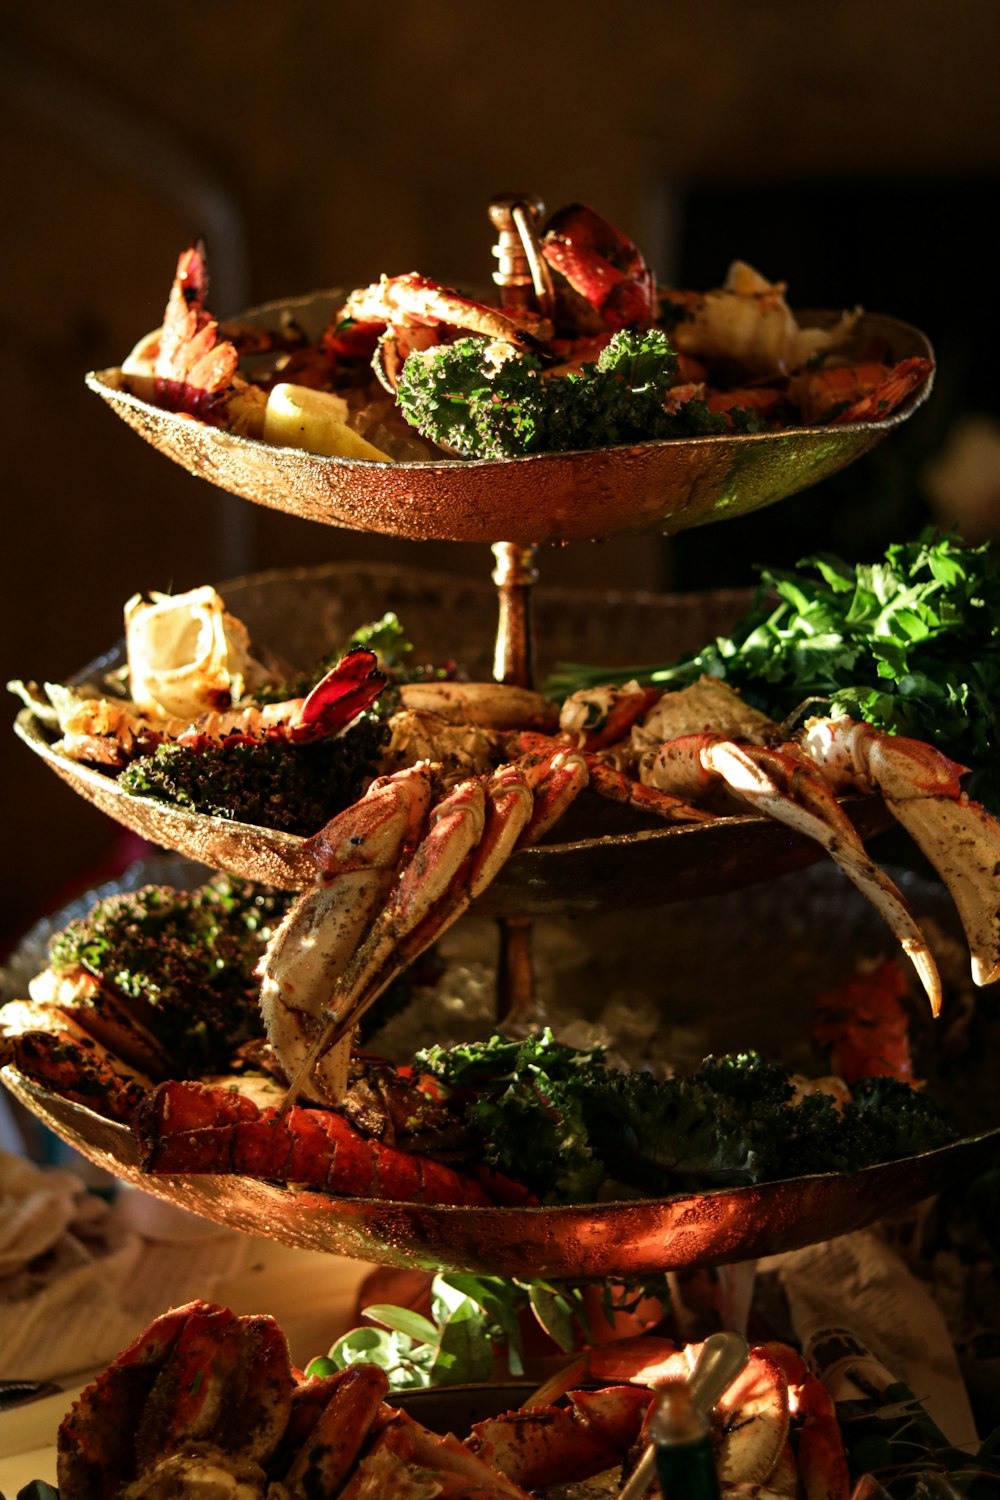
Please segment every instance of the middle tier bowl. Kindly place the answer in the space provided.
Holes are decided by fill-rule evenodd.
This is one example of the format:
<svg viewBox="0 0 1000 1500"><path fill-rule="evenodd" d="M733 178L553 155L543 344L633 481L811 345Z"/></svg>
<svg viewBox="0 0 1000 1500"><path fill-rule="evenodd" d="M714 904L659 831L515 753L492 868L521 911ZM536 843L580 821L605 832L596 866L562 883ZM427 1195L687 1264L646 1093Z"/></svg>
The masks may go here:
<svg viewBox="0 0 1000 1500"><path fill-rule="evenodd" d="M479 900L478 911L504 916L643 906L726 891L791 871L822 857L818 845L770 819L748 815L722 818L701 826L641 827L595 796L554 841L516 854ZM394 609L417 645L451 655L459 623L470 676L489 677L488 649L497 599L488 582L389 567L332 564L256 575L220 586L229 608L248 625L253 637L299 665L307 666L363 622ZM542 672L565 658L601 662L610 641L627 661L660 660L695 649L727 630L745 609L750 596L734 590L683 596L613 593L537 587L534 607ZM31 710L23 709L15 725L22 740L81 795L111 817L153 843L239 876L294 890L312 882L315 872L299 837L202 813L126 793L111 776L62 755ZM879 798L851 798L845 806L864 839L887 826L890 820ZM120 646L78 675L85 681L122 663Z"/></svg>

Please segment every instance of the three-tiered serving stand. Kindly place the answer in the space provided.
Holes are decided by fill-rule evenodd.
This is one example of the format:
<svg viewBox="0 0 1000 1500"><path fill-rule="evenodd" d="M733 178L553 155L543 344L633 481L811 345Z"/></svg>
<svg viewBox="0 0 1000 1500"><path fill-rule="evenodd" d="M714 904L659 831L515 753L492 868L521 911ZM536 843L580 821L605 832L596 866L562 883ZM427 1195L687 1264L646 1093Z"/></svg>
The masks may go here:
<svg viewBox="0 0 1000 1500"><path fill-rule="evenodd" d="M547 453L505 461L356 462L250 440L149 404L131 392L121 369L88 374L87 385L154 447L193 473L248 500L326 524L411 539L490 543L499 611L493 672L498 681L533 685L532 598L541 546L637 533L668 533L745 514L816 484L863 454L909 416L929 392L929 381L892 414L876 422L655 442L583 452ZM994 1151L1000 1130L845 1177L835 1173L660 1199L536 1208L460 1208L331 1196L241 1176L151 1177L141 1174L129 1130L47 1092L8 1067L7 1086L55 1131L116 1176L212 1219L299 1245L397 1265L552 1278L641 1278L667 1269L738 1261L842 1234L937 1191L960 1163L971 1170ZM549 845L518 852L477 905L503 922L501 1010L524 1009L531 1001L530 927L537 913L649 906L776 875L816 857L814 847L764 818L737 817L702 826L647 830ZM18 717L18 733L79 793L150 840L236 874L295 889L313 878L299 839L130 797L109 778L60 756L27 709ZM508 196L490 209L500 233L498 281L505 299L523 299L534 276L529 230L539 206ZM291 314L310 337L318 337L343 298L335 291L256 308L245 319L269 328ZM919 331L884 317L865 315L857 337L882 341L894 361L931 352ZM858 799L852 812L863 836L881 825L880 807L873 799Z"/></svg>

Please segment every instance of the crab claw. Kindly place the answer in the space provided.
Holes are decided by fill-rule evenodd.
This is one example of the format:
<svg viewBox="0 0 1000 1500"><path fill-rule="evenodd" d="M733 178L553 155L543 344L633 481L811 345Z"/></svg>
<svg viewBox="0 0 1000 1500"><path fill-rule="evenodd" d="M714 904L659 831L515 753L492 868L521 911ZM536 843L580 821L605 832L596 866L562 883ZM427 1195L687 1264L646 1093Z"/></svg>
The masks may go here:
<svg viewBox="0 0 1000 1500"><path fill-rule="evenodd" d="M959 782L966 769L923 742L883 733L872 726L845 718L809 720L802 746L834 787L877 793L924 853L951 892L969 944L974 982L981 987L1000 979L1000 885L997 872L1000 861L1000 824L982 805L965 796Z"/></svg>
<svg viewBox="0 0 1000 1500"><path fill-rule="evenodd" d="M290 908L268 946L257 971L262 979L260 1005L269 1040L291 1076L304 1067L323 1022L321 1007L392 890L401 858L417 841L432 800L432 783L426 763L373 782L365 797L336 817L305 846L317 865L316 883ZM321 1094L340 1097L346 1085L346 1057L316 1058L314 1081Z"/></svg>
<svg viewBox="0 0 1000 1500"><path fill-rule="evenodd" d="M664 745L646 767L644 777L666 792L696 794L705 790L715 778L752 807L818 842L886 921L915 966L935 1015L939 1014L942 996L940 978L923 933L894 883L869 857L857 833L818 769L801 755L754 745L742 745L710 733L683 736Z"/></svg>
<svg viewBox="0 0 1000 1500"><path fill-rule="evenodd" d="M559 210L549 218L541 243L542 254L549 265L561 275L572 289L596 314L595 328L616 329L647 326L654 320L656 309L655 278L635 244L588 205L573 203Z"/></svg>

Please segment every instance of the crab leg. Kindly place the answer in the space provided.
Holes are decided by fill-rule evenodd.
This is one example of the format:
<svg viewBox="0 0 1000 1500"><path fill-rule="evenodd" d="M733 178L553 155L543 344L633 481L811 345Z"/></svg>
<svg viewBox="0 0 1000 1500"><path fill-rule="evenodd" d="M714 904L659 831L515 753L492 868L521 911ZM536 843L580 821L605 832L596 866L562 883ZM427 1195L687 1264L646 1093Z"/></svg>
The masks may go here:
<svg viewBox="0 0 1000 1500"><path fill-rule="evenodd" d="M335 1097L342 1095L346 1080L346 1057L312 1057L311 1050L321 1023L320 1003L325 1000L392 889L400 860L418 840L433 795L427 765L421 765L375 781L363 799L337 816L309 842L309 851L318 866L317 882L291 908L271 940L258 969L262 979L260 1005L269 1040L289 1071L301 1071L310 1057L318 1070L317 1087Z"/></svg>
<svg viewBox="0 0 1000 1500"><path fill-rule="evenodd" d="M800 755L753 745L739 745L718 735L705 733L685 736L667 742L654 757L647 773L653 785L665 791L698 795L718 780L752 807L818 842L886 921L915 966L935 1015L941 1010L941 982L924 935L894 883L871 861L856 831L817 768Z"/></svg>
<svg viewBox="0 0 1000 1500"><path fill-rule="evenodd" d="M600 759L586 747L575 748L538 732L527 730L511 735L507 747L520 755L519 764L523 767L547 762L555 771L558 754L575 757L573 764L578 767L582 766L580 790L585 784L598 795L608 800L626 804L669 822L714 822L716 815L691 805L680 798L635 780L608 761ZM539 828L532 827L522 839L522 843L533 843L556 821L553 815ZM559 809L560 815L572 798L568 796Z"/></svg>
<svg viewBox="0 0 1000 1500"><path fill-rule="evenodd" d="M969 942L974 982L981 987L1000 979L1000 885L996 876L1000 859L1000 824L977 802L970 799L961 791L960 780L966 769L920 741L884 734L871 726L845 718L812 720L807 724L803 747L835 787L878 793L930 861L950 891Z"/></svg>
<svg viewBox="0 0 1000 1500"><path fill-rule="evenodd" d="M430 812L430 828L403 871L391 897L375 919L365 939L337 979L322 1010L327 1022L292 1081L283 1108L293 1103L318 1058L343 1044L339 1066L346 1071L351 1032L364 1012L398 973L455 921L506 862L534 807L530 788L517 766L502 766L486 785L476 779L462 782ZM326 1094L334 1103L340 1097L340 1092Z"/></svg>
<svg viewBox="0 0 1000 1500"><path fill-rule="evenodd" d="M388 1389L388 1380L383 1370L375 1365L351 1366L337 1375L328 1401L284 1478L283 1485L292 1500L305 1500L318 1495L336 1495L350 1476Z"/></svg>

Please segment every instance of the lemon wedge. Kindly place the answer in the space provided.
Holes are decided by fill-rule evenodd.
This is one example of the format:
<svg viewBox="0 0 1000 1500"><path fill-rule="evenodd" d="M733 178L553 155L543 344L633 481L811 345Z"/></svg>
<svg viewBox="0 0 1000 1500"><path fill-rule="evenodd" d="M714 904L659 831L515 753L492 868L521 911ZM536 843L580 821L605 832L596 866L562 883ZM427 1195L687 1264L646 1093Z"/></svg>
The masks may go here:
<svg viewBox="0 0 1000 1500"><path fill-rule="evenodd" d="M269 394L264 414L263 437L265 441L298 448L320 455L391 462L390 456L367 441L346 424L347 403L338 395L291 383L282 383L275 386Z"/></svg>

